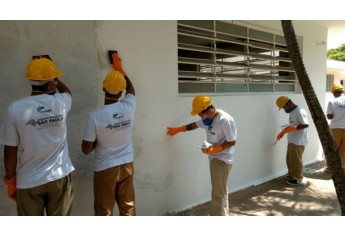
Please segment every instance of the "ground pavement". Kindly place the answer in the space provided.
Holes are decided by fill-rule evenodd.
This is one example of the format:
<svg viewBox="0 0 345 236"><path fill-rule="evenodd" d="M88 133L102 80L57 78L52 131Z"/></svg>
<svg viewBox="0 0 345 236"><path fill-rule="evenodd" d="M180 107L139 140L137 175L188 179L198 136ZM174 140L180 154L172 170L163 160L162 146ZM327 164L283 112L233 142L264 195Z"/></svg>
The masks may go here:
<svg viewBox="0 0 345 236"><path fill-rule="evenodd" d="M282 177L277 178L257 186L253 186L230 194L229 199L230 216L340 216L341 212L340 207L335 190L331 174L324 172L325 163L322 161L304 167L305 180L308 182L306 186L293 186L286 184L286 179ZM209 203L205 203L190 209L174 214L177 216L207 216L209 213Z"/></svg>

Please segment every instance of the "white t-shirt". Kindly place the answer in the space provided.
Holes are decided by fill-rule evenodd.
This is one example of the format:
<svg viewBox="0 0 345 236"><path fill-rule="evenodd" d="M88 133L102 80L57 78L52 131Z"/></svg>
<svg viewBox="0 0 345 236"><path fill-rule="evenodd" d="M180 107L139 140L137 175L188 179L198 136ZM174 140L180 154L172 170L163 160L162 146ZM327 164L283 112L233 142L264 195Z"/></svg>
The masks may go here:
<svg viewBox="0 0 345 236"><path fill-rule="evenodd" d="M134 156L132 142L132 131L133 127L136 102L135 96L131 94L126 94L124 99L116 103L104 105L90 114L85 126L83 138L86 141L92 142L96 141L95 154L95 171L101 171L116 166L128 163L133 162Z"/></svg>
<svg viewBox="0 0 345 236"><path fill-rule="evenodd" d="M197 126L206 130L207 138L208 142L214 145L218 144L222 144L225 140L229 142L237 140L237 131L235 122L232 116L222 110L217 109L219 113L213 120L211 126L204 125L202 119L198 120L196 123ZM233 164L233 157L235 150L234 146L231 147L220 152L215 154L208 155L210 160L216 158L225 162L229 164Z"/></svg>
<svg viewBox="0 0 345 236"><path fill-rule="evenodd" d="M17 188L22 189L35 187L64 177L71 173L74 169L69 156L67 140L66 138L67 132L66 123L67 113L71 110L72 99L69 93L56 93L52 95L47 94L31 96L13 102L9 107L4 119L0 133L0 143L10 146L18 146L22 153L18 155L17 170Z"/></svg>
<svg viewBox="0 0 345 236"><path fill-rule="evenodd" d="M309 124L306 111L304 109L297 106L294 110L289 113L289 126L294 126L306 124ZM303 129L294 131L287 134L288 143L292 143L298 145L306 145L308 142L308 134L307 127Z"/></svg>
<svg viewBox="0 0 345 236"><path fill-rule="evenodd" d="M327 114L332 114L335 116L331 119L330 124L330 128L336 128L345 129L345 97L343 94L342 96L332 99L334 100L329 101L327 108Z"/></svg>

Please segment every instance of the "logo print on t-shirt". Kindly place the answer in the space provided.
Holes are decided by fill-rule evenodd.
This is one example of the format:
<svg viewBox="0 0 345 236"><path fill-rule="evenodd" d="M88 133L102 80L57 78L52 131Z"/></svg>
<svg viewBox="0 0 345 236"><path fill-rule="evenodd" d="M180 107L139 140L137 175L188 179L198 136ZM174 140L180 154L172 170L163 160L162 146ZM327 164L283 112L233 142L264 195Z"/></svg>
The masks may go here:
<svg viewBox="0 0 345 236"><path fill-rule="evenodd" d="M43 113L52 112L52 109L48 108L47 109L43 106L38 106L37 108L36 106L36 111L40 113Z"/></svg>
<svg viewBox="0 0 345 236"><path fill-rule="evenodd" d="M126 120L128 121L124 121L112 124L109 124L105 127L108 129L113 130L111 131L120 130L126 128L131 125L129 124L131 123L130 120Z"/></svg>
<svg viewBox="0 0 345 236"><path fill-rule="evenodd" d="M27 125L31 125L35 127L37 125L38 125L38 129L46 128L55 126L59 126L63 124L63 115L55 115L57 116L41 118L36 120L35 119L31 119L25 124Z"/></svg>
<svg viewBox="0 0 345 236"><path fill-rule="evenodd" d="M337 106L340 108L345 108L345 104L343 100L342 103Z"/></svg>
<svg viewBox="0 0 345 236"><path fill-rule="evenodd" d="M117 114L113 114L113 119L119 119L124 117L122 115L118 116L120 114L115 113Z"/></svg>

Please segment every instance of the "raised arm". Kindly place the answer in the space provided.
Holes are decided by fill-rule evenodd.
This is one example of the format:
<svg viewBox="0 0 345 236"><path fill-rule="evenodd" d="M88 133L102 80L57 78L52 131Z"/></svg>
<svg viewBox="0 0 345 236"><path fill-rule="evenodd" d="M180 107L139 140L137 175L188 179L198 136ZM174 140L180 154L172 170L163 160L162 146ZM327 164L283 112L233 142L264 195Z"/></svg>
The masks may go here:
<svg viewBox="0 0 345 236"><path fill-rule="evenodd" d="M126 89L126 93L130 94L135 95L135 90L133 85L131 81L124 70L122 66L122 62L120 57L118 56L118 52L116 51L115 50L112 54L112 62L111 64L115 71L118 71L122 73L125 77L126 82L127 84Z"/></svg>
<svg viewBox="0 0 345 236"><path fill-rule="evenodd" d="M126 88L126 92L127 94L131 94L135 96L135 91L134 87L131 82L127 75L125 75L126 84L127 84Z"/></svg>
<svg viewBox="0 0 345 236"><path fill-rule="evenodd" d="M57 78L57 83L56 87L57 89L60 93L64 93L65 92L70 94L71 95L72 95L70 89L62 82Z"/></svg>

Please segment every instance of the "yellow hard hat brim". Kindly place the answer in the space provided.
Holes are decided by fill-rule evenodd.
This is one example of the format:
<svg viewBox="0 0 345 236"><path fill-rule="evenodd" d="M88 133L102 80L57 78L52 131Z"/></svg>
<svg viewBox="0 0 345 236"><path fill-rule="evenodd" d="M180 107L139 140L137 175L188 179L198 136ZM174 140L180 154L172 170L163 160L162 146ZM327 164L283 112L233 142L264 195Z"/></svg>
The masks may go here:
<svg viewBox="0 0 345 236"><path fill-rule="evenodd" d="M192 111L189 113L193 116L197 115L198 113L196 111Z"/></svg>

